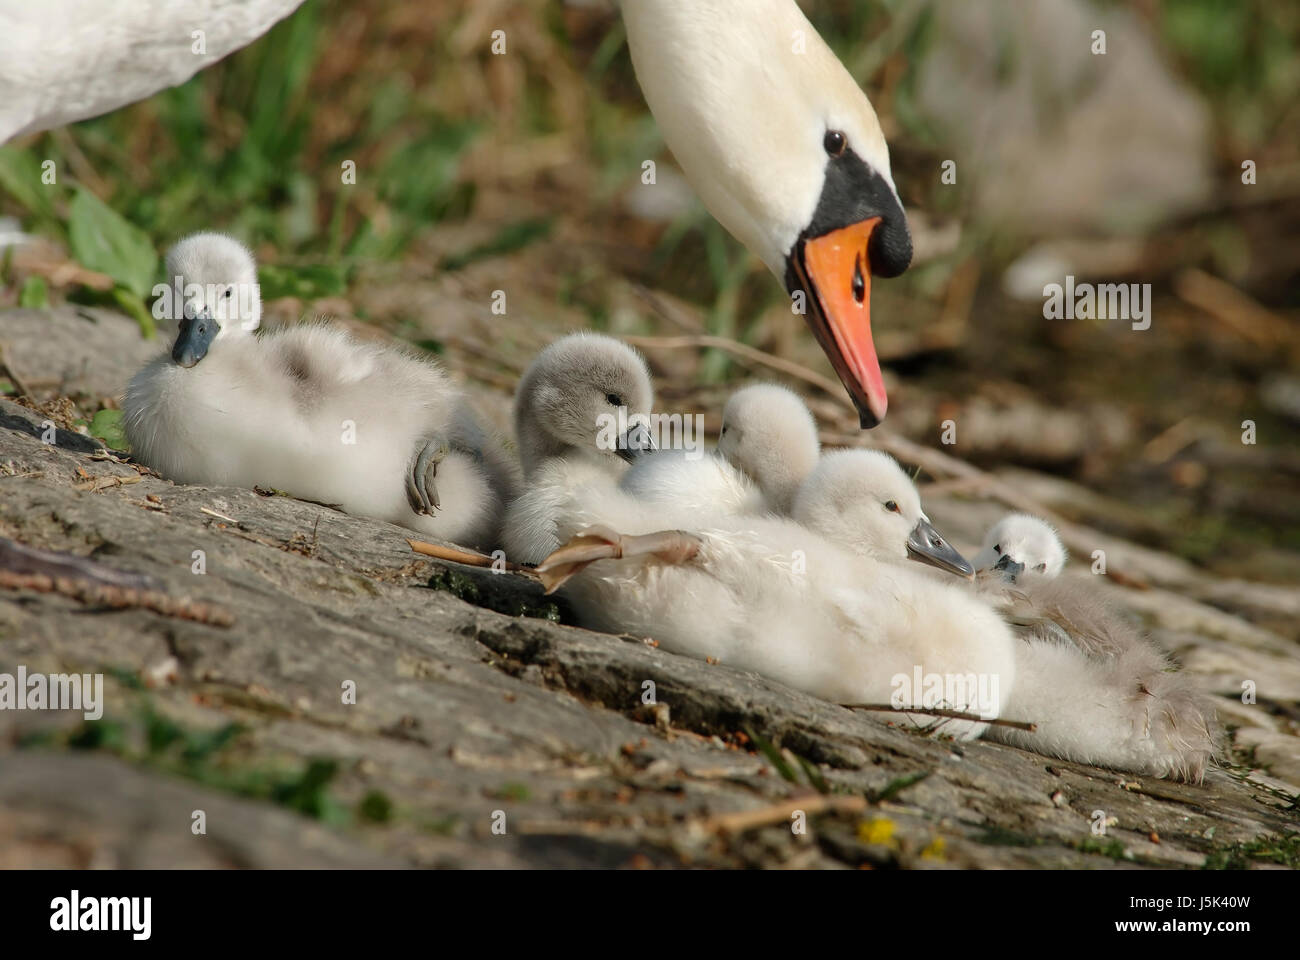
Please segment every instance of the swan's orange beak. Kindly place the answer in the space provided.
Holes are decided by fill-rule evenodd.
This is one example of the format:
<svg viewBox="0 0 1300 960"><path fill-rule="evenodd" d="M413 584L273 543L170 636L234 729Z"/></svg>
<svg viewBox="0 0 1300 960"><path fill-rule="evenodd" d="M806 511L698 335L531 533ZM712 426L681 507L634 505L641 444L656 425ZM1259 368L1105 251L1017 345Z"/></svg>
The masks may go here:
<svg viewBox="0 0 1300 960"><path fill-rule="evenodd" d="M793 260L799 283L808 298L806 320L859 411L861 428L875 427L885 417L888 401L870 325L871 263L868 250L872 234L881 221L881 217L871 217L814 238L801 240Z"/></svg>

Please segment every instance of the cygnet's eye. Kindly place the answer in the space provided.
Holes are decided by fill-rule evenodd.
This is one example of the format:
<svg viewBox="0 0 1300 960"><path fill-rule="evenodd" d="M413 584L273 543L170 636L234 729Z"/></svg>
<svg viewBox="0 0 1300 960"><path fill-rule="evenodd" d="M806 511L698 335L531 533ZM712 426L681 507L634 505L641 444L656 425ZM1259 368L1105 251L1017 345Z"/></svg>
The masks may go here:
<svg viewBox="0 0 1300 960"><path fill-rule="evenodd" d="M833 157L839 157L843 155L847 146L847 140L843 132L836 130L830 130L825 133L823 144L826 153Z"/></svg>
<svg viewBox="0 0 1300 960"><path fill-rule="evenodd" d="M234 287L227 287L221 295L223 299L229 299L233 296L234 292Z"/></svg>
<svg viewBox="0 0 1300 960"><path fill-rule="evenodd" d="M1002 554L1002 550L1000 544L995 544L994 548L994 552L1000 555Z"/></svg>
<svg viewBox="0 0 1300 960"><path fill-rule="evenodd" d="M728 427L725 425L723 425L720 432L720 437L726 435Z"/></svg>
<svg viewBox="0 0 1300 960"><path fill-rule="evenodd" d="M1046 562L1042 562L1037 565L1035 569L1039 572L1046 572L1047 566Z"/></svg>
<svg viewBox="0 0 1300 960"><path fill-rule="evenodd" d="M623 399L618 395L614 393L607 393L605 398L609 404L619 407L624 406Z"/></svg>
<svg viewBox="0 0 1300 960"><path fill-rule="evenodd" d="M900 508L896 501L890 500L884 503L885 510L899 514Z"/></svg>

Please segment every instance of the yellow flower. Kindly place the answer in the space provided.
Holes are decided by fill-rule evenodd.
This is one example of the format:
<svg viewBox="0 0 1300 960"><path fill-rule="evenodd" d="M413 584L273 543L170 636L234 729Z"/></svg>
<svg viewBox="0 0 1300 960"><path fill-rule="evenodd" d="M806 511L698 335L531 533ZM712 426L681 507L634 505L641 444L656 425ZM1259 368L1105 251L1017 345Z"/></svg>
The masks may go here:
<svg viewBox="0 0 1300 960"><path fill-rule="evenodd" d="M858 827L858 836L863 842L873 844L890 844L894 842L894 836L895 826L892 820L885 818L875 818L868 821L861 821Z"/></svg>

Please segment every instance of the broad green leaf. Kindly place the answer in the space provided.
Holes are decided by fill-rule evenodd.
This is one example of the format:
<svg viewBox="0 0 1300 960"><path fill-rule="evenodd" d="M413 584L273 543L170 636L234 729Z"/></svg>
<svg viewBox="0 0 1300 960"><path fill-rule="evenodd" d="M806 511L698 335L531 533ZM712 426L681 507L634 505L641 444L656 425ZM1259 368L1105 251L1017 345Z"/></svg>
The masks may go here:
<svg viewBox="0 0 1300 960"><path fill-rule="evenodd" d="M43 309L48 307L48 289L45 279L38 275L29 275L24 281L19 294L18 303L20 307L32 309Z"/></svg>
<svg viewBox="0 0 1300 960"><path fill-rule="evenodd" d="M103 409L96 413L90 423L88 428L90 435L102 440L107 446L115 450L124 451L130 450L122 421L123 417L123 411L115 409Z"/></svg>
<svg viewBox="0 0 1300 960"><path fill-rule="evenodd" d="M142 299L150 293L157 264L157 254L148 236L106 205L86 189L79 187L71 204L69 222L69 237L73 256L87 268L107 274L120 286Z"/></svg>

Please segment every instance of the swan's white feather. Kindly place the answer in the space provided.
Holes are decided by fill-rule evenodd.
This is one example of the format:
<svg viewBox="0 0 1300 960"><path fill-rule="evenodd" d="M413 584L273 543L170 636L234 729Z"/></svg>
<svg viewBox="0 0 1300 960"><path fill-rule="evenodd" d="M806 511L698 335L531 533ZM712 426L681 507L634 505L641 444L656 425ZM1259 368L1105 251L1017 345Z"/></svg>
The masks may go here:
<svg viewBox="0 0 1300 960"><path fill-rule="evenodd" d="M182 83L201 70L252 42L301 5L302 0L31 0L0 0L0 139L0 145L13 137L56 127L106 113Z"/></svg>

